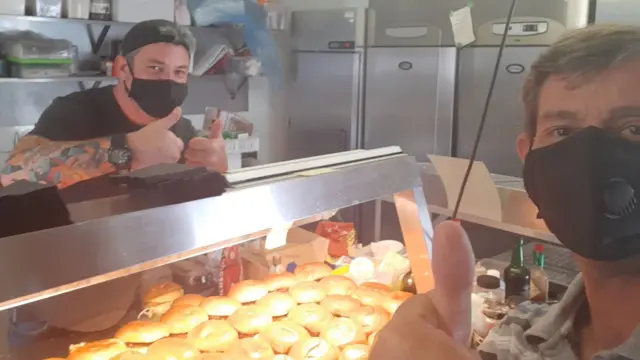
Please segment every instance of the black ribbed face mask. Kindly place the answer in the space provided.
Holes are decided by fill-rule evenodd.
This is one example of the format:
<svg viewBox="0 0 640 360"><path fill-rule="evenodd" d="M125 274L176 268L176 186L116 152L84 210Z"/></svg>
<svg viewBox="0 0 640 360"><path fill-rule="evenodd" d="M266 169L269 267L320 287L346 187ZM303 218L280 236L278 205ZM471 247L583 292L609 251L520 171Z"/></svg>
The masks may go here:
<svg viewBox="0 0 640 360"><path fill-rule="evenodd" d="M160 80L140 79L134 77L130 89L128 89L129 96L136 102L145 113L157 119L163 118L169 115L177 107L182 105L188 94L188 87L186 83L179 83L172 80Z"/></svg>
<svg viewBox="0 0 640 360"><path fill-rule="evenodd" d="M524 184L527 192L539 210L539 215L545 222L547 226L567 248L583 257L600 261L615 261L624 259L640 253L640 208L637 199L640 194L640 142L633 142L599 128L588 127L557 143L530 151L526 158L524 166Z"/></svg>

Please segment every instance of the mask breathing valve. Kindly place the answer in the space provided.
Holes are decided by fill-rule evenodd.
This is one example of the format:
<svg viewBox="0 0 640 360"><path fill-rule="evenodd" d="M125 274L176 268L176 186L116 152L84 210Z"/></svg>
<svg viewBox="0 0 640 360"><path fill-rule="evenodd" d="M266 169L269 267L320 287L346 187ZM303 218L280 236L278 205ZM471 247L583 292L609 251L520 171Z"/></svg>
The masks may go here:
<svg viewBox="0 0 640 360"><path fill-rule="evenodd" d="M628 184L628 182L620 178L613 178L608 180L605 186L604 197L604 216L611 219L620 219L632 213L635 209L637 205L637 200L635 196L635 191L632 186Z"/></svg>

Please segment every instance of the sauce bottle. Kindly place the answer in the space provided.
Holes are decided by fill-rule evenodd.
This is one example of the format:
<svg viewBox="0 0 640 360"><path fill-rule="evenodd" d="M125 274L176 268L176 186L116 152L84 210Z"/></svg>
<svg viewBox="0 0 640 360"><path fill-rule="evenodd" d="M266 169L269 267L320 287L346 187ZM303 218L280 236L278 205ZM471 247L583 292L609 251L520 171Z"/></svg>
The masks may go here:
<svg viewBox="0 0 640 360"><path fill-rule="evenodd" d="M514 296L529 299L530 285L531 275L529 269L524 266L524 260L523 251L524 241L521 237L513 250L510 264L503 270L503 277L505 284L505 299L508 299Z"/></svg>
<svg viewBox="0 0 640 360"><path fill-rule="evenodd" d="M533 266L530 270L531 274L530 287L530 300L534 302L547 302L548 300L549 283L548 278L544 270L545 261L544 250L544 245L540 244L536 244L533 253Z"/></svg>
<svg viewBox="0 0 640 360"><path fill-rule="evenodd" d="M410 271L406 273L401 277L401 290L408 293L417 294L417 290L415 284L413 275L412 271Z"/></svg>

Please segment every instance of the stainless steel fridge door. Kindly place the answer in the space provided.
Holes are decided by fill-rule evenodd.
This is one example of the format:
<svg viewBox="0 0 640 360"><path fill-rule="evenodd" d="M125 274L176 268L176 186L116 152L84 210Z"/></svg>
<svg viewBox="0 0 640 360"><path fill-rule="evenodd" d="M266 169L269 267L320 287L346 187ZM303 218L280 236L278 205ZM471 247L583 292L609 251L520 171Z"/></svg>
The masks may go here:
<svg viewBox="0 0 640 360"><path fill-rule="evenodd" d="M393 145L398 145L407 153L414 156L420 161L426 161L428 154L449 155L451 151L452 123L454 100L456 49L452 47L421 47L417 48L371 48L367 55L367 75L365 99L364 146L368 149Z"/></svg>
<svg viewBox="0 0 640 360"><path fill-rule="evenodd" d="M532 63L547 47L507 47L504 52L482 137L476 159L484 162L492 173L521 177L522 163L515 150L516 137L522 131L524 122L524 110L520 97L523 84ZM468 158L471 154L475 137L483 110L498 51L496 47L474 47L461 50L459 59L457 116L456 153L458 157Z"/></svg>
<svg viewBox="0 0 640 360"><path fill-rule="evenodd" d="M295 50L302 51L327 51L332 50L329 45L333 41L351 41L354 45L362 46L364 31L364 25L365 15L364 10L348 9L340 9L342 10L304 11L297 11L292 13L292 46ZM356 47L344 50L354 51ZM362 30L358 31L358 27L362 27Z"/></svg>
<svg viewBox="0 0 640 360"><path fill-rule="evenodd" d="M378 47L397 47L455 45L449 16L450 12L461 8L468 4L467 0L385 0L370 0L369 33L369 44ZM428 32L422 36L394 36L388 30L402 28L406 29L426 27Z"/></svg>
<svg viewBox="0 0 640 360"><path fill-rule="evenodd" d="M289 110L288 159L294 159L345 151L356 147L357 121L359 115L358 88L360 79L359 72L361 57L361 53L311 53L300 52L294 54L292 65L293 72L288 97Z"/></svg>

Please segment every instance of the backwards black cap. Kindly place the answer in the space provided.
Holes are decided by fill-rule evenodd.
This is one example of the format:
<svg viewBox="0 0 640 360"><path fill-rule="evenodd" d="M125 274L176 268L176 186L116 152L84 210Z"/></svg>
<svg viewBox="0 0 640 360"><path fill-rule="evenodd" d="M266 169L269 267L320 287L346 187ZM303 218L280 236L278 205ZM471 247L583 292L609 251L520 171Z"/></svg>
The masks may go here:
<svg viewBox="0 0 640 360"><path fill-rule="evenodd" d="M158 43L168 43L182 46L186 48L190 55L194 54L196 43L195 39L187 28L181 27L173 22L166 20L149 20L138 23L132 27L124 37L121 47L121 51L122 55L128 55L137 50L147 45Z"/></svg>

